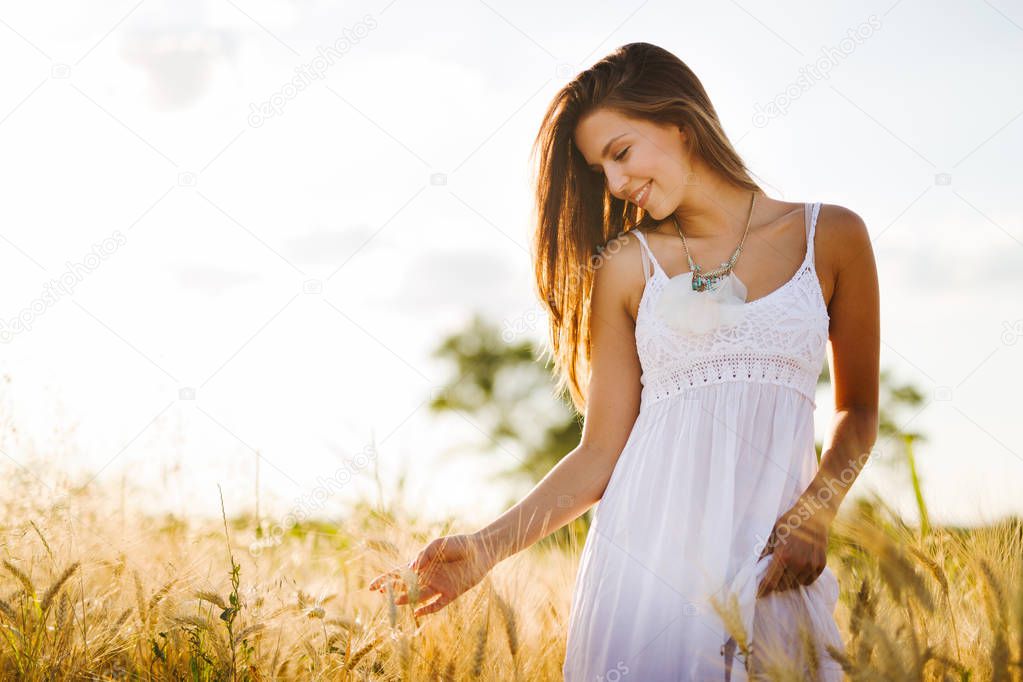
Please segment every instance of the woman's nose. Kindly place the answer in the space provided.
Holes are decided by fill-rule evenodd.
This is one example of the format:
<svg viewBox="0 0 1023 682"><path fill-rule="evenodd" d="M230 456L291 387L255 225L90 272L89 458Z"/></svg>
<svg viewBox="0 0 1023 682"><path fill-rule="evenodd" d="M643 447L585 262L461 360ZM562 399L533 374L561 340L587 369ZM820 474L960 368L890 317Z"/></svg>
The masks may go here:
<svg viewBox="0 0 1023 682"><path fill-rule="evenodd" d="M611 192L616 196L620 198L625 198L625 193L627 186L627 182L626 178L619 179L611 178L609 175L608 184L612 187Z"/></svg>

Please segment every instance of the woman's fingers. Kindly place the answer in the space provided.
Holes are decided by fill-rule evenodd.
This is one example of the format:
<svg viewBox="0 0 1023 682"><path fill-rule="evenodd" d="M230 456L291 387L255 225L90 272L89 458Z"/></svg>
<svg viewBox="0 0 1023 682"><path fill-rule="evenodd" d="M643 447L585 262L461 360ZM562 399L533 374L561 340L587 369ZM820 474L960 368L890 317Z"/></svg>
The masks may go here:
<svg viewBox="0 0 1023 682"><path fill-rule="evenodd" d="M805 577L802 573L798 574L791 570L779 556L775 555L772 559L758 588L757 598L761 598L774 591L780 592L795 588L802 584L809 584L804 581Z"/></svg>
<svg viewBox="0 0 1023 682"><path fill-rule="evenodd" d="M389 579L389 574L382 574L373 579L368 585L368 589L374 591L382 591L382 587Z"/></svg>
<svg viewBox="0 0 1023 682"><path fill-rule="evenodd" d="M380 590L386 582L391 581L392 583L395 577L392 573L385 573L387 574L382 574L373 579L373 580L369 585L369 590Z"/></svg>
<svg viewBox="0 0 1023 682"><path fill-rule="evenodd" d="M758 561L767 555L773 553L777 541L777 537L774 529L772 529L771 533L770 533L761 553L757 560Z"/></svg>
<svg viewBox="0 0 1023 682"><path fill-rule="evenodd" d="M436 595L440 593L439 589L433 586L427 585L421 585L419 591L417 602L420 603L424 602ZM409 602L409 592L403 592L394 599L396 605L403 605Z"/></svg>
<svg viewBox="0 0 1023 682"><path fill-rule="evenodd" d="M376 591L384 592L384 586L389 582L394 590L397 586L405 586L405 580L404 575L409 569L410 564L394 568L374 578L369 584L368 589Z"/></svg>
<svg viewBox="0 0 1023 682"><path fill-rule="evenodd" d="M793 572L786 570L783 575L779 578L777 590L780 591L784 591L796 588L799 584L798 577Z"/></svg>
<svg viewBox="0 0 1023 682"><path fill-rule="evenodd" d="M401 577L397 570L392 570L378 576L371 581L368 587L368 589L376 591L383 591L384 585L389 582L393 585L396 583L401 581Z"/></svg>
<svg viewBox="0 0 1023 682"><path fill-rule="evenodd" d="M763 597L776 588L778 580L785 568L776 555L769 562L767 570L758 587L757 594L757 598Z"/></svg>
<svg viewBox="0 0 1023 682"><path fill-rule="evenodd" d="M387 580L396 581L401 580L403 571L411 571L417 574L428 574L440 564L461 559L464 553L464 547L460 537L456 536L445 536L434 539L429 543L410 561L403 566L395 568L375 578L369 585L369 589L378 591Z"/></svg>
<svg viewBox="0 0 1023 682"><path fill-rule="evenodd" d="M388 584L394 587L394 605L413 604L416 616L434 613L442 609L479 580L479 567L470 564L476 557L469 552L468 544L464 537L455 535L434 539L407 564L379 576L369 583L370 589L382 592Z"/></svg>
<svg viewBox="0 0 1023 682"><path fill-rule="evenodd" d="M436 612L448 605L455 597L454 591L447 582L437 576L434 581L428 584L420 583L419 590L415 605L416 606L415 615L419 616ZM407 590L394 595L394 604L400 606L410 604L410 594Z"/></svg>
<svg viewBox="0 0 1023 682"><path fill-rule="evenodd" d="M453 599L446 597L448 596L440 592L440 596L434 601L428 604L422 606L414 612L417 617L433 613L445 607Z"/></svg>
<svg viewBox="0 0 1023 682"><path fill-rule="evenodd" d="M819 576L823 570L809 567L799 575L798 580L799 583L806 586L811 585Z"/></svg>
<svg viewBox="0 0 1023 682"><path fill-rule="evenodd" d="M782 592L797 588L802 584L800 576L792 570L786 567L778 577L773 591Z"/></svg>
<svg viewBox="0 0 1023 682"><path fill-rule="evenodd" d="M424 602L439 593L444 586L435 573L428 576L424 576L417 573L410 573L407 578L398 570L394 570L376 577L369 585L369 589L384 593L389 582L393 592L398 592L394 597L394 603L400 606L410 602L410 588L417 587L418 591L417 602Z"/></svg>

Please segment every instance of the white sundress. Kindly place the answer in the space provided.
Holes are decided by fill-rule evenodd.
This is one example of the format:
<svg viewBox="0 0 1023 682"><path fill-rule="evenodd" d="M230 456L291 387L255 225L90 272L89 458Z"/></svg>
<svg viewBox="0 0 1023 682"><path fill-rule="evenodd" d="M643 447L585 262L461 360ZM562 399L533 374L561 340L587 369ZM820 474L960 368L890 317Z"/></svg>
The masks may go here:
<svg viewBox="0 0 1023 682"><path fill-rule="evenodd" d="M815 270L813 240L820 203L805 204L806 255L794 277L768 295L744 304L744 319L700 334L679 334L651 313L667 278L640 232L646 282L634 331L642 370L640 411L599 503L582 550L572 600L563 673L566 682L651 682L758 679L710 602L711 595L726 604L733 593L756 662L758 647L784 647L794 661L800 646L799 623L808 623L815 640L821 680L841 680L841 670L822 645L844 648L833 614L840 589L829 567L812 584L756 598L756 589L773 556L757 559L777 519L796 502L817 471L814 424L815 390L825 357L830 319Z"/></svg>

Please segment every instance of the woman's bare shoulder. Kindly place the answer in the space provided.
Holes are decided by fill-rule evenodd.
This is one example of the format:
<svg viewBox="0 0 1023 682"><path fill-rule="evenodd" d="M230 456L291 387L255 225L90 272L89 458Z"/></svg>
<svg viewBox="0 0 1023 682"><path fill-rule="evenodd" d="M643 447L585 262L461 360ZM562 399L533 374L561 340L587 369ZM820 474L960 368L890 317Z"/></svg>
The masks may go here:
<svg viewBox="0 0 1023 682"><path fill-rule="evenodd" d="M871 249L870 235L862 218L855 211L840 205L822 203L818 214L815 231L815 258L818 272L824 281L823 286L826 301L830 301L839 272L855 259Z"/></svg>
<svg viewBox="0 0 1023 682"><path fill-rule="evenodd" d="M848 248L861 247L870 242L870 235L862 218L854 211L846 207L835 204L822 204L817 219L815 245L820 249L825 249L838 260L833 264L842 267L844 259L852 255Z"/></svg>
<svg viewBox="0 0 1023 682"><path fill-rule="evenodd" d="M590 260L590 267L594 269L594 293L599 288L604 296L616 305L624 308L634 323L645 280L643 270L642 247L633 231L629 230L612 237L599 249L599 256Z"/></svg>

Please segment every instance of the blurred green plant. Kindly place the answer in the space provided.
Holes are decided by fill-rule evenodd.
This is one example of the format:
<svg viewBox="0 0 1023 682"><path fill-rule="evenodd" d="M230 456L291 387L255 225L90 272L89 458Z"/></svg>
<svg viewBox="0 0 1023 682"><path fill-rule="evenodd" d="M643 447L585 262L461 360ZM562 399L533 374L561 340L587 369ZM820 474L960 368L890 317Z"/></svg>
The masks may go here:
<svg viewBox="0 0 1023 682"><path fill-rule="evenodd" d="M480 453L505 452L518 462L498 473L498 477L531 486L541 479L563 457L577 446L581 438L583 417L574 410L567 392L555 396L550 365L541 363L542 348L528 338L507 340L499 328L476 314L465 328L443 339L433 352L433 358L449 361L453 366L454 372L431 398L428 407L435 414L456 414L471 423L483 436L473 443L455 444L443 454L449 456L465 452ZM584 540L592 515L592 510L544 539L541 543L569 543ZM505 507L513 506L519 498L513 497L506 501Z"/></svg>
<svg viewBox="0 0 1023 682"><path fill-rule="evenodd" d="M908 383L899 383L893 377L890 370L882 370L880 376L879 443L897 442L902 445L902 457L894 460L898 464L905 466L909 476L920 518L920 532L922 536L928 535L931 530L928 511L922 491L922 482L918 473L914 452L914 443L927 441L927 436L917 431L908 430L909 425L927 406L920 407L924 400L924 396L916 386ZM909 419L903 419L905 412L916 410Z"/></svg>

